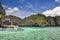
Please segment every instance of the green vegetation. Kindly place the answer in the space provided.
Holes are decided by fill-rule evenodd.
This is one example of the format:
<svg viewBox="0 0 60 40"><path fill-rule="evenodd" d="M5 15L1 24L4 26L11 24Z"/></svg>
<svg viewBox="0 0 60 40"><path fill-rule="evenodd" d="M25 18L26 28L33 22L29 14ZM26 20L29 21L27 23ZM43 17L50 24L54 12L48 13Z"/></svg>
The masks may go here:
<svg viewBox="0 0 60 40"><path fill-rule="evenodd" d="M20 18L12 15L8 15L8 16L6 16L2 19L3 20L2 22L4 25L10 25L13 24L13 25L17 25L22 22L22 19L19 18ZM9 19L7 20L7 19ZM5 21L3 22L3 21Z"/></svg>
<svg viewBox="0 0 60 40"><path fill-rule="evenodd" d="M12 21L16 21L17 22L22 21L22 19L18 17L12 15L8 15L7 18L8 18Z"/></svg>
<svg viewBox="0 0 60 40"><path fill-rule="evenodd" d="M22 24L26 26L42 26L40 27L45 26L60 26L60 16L52 17L50 16L46 17L45 15L39 14L36 14L26 17L23 19L20 18L12 15L8 15L7 18L11 20L10 21L17 23L16 24L17 26L17 24L21 25Z"/></svg>
<svg viewBox="0 0 60 40"><path fill-rule="evenodd" d="M35 14L37 15L32 15L24 19L25 23L28 24L32 24L30 23L34 24L32 23L38 23L38 25L43 26L49 25L48 24L46 19L45 21L46 17L44 15L40 14Z"/></svg>
<svg viewBox="0 0 60 40"><path fill-rule="evenodd" d="M29 24L27 25L32 25L36 23L40 26L60 26L60 16L52 17L50 16L46 17L45 15L41 14L37 14L29 16L24 19L23 18L23 22L25 25Z"/></svg>
<svg viewBox="0 0 60 40"><path fill-rule="evenodd" d="M0 5L0 19L1 23L0 21L0 26L2 21L3 22L4 19L5 21L6 18L11 20L9 21L13 23L14 24L18 25L22 26L20 25L29 26L60 26L60 16L52 17L51 16L47 17L44 15L40 13L36 14L33 15L33 14L27 17L26 17L23 19L20 18L12 15L4 15L6 14L4 9L3 8L1 2ZM9 22L7 20L6 23L4 22L3 25L5 23L5 24L9 24ZM1 22L1 20L1 18L2 20ZM5 17L6 16L8 17Z"/></svg>
<svg viewBox="0 0 60 40"><path fill-rule="evenodd" d="M2 6L1 1L0 3L0 21L5 15L5 11Z"/></svg>
<svg viewBox="0 0 60 40"><path fill-rule="evenodd" d="M0 19L4 18L3 17L2 13L1 15L0 13Z"/></svg>

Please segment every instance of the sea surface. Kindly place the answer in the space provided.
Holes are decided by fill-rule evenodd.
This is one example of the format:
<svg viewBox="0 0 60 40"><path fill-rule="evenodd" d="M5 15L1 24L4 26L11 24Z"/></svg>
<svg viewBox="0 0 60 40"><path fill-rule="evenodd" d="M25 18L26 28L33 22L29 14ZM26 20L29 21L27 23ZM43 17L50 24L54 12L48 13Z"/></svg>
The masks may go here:
<svg viewBox="0 0 60 40"><path fill-rule="evenodd" d="M60 40L60 27L42 27L44 28L40 27L19 27L23 30L15 31L0 31L0 40Z"/></svg>

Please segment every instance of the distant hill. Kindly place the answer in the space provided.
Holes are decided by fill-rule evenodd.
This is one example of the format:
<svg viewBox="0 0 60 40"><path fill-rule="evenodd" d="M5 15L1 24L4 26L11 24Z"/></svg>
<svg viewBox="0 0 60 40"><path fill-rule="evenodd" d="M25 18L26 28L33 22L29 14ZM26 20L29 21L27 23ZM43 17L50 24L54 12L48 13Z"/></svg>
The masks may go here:
<svg viewBox="0 0 60 40"><path fill-rule="evenodd" d="M33 25L36 24L34 25L38 24L40 26L44 26L48 25L47 21L45 16L41 14L34 14L36 15L32 15L28 17L27 16L24 20L23 18L25 24L28 25L26 24L31 25Z"/></svg>
<svg viewBox="0 0 60 40"><path fill-rule="evenodd" d="M51 16L46 17L45 15L38 13L40 14L34 14L33 16L33 14L29 16L24 18L25 19L22 19L16 16L10 15L6 15L5 10L3 8L1 2L0 5L0 27L1 27L5 24L6 24L10 25L12 21L12 24L17 25L18 25L22 26L20 25L24 26L22 25L27 26L60 26L60 16L51 17Z"/></svg>
<svg viewBox="0 0 60 40"><path fill-rule="evenodd" d="M10 25L12 21L13 26L14 25L18 25L22 23L22 19L18 17L12 15L8 15L6 16L2 19L2 23L6 25Z"/></svg>
<svg viewBox="0 0 60 40"><path fill-rule="evenodd" d="M3 18L4 21L5 19L9 19L11 23L12 22L13 24L15 24L15 25L22 25L23 26L24 25L24 26L41 26L42 27L42 26L60 26L60 16L52 17L51 16L46 17L45 15L42 14L34 14L34 15L30 15L31 16L25 17L24 19L21 19L21 18L11 15L6 16ZM8 24L9 22L6 22L5 24ZM22 25L22 24L24 24Z"/></svg>
<svg viewBox="0 0 60 40"><path fill-rule="evenodd" d="M23 18L23 23L26 25L34 25L35 23L35 27L37 23L39 27L40 26L60 26L60 16L51 17L51 16L46 17L45 15L41 14L37 14L29 16L24 19Z"/></svg>

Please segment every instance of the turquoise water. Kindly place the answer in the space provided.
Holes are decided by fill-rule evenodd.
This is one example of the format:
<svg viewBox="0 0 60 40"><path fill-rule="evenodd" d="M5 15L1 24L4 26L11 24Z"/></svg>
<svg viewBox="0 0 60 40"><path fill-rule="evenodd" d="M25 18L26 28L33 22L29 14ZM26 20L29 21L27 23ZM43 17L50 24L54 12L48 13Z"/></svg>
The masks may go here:
<svg viewBox="0 0 60 40"><path fill-rule="evenodd" d="M25 30L15 31L0 31L0 40L60 40L60 27L48 27L44 28L36 27L20 27Z"/></svg>

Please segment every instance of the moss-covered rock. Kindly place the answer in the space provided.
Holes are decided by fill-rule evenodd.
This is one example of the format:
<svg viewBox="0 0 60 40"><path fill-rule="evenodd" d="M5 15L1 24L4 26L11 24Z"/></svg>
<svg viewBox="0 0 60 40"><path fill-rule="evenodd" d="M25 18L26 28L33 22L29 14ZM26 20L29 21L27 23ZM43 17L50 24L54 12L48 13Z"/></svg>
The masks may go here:
<svg viewBox="0 0 60 40"><path fill-rule="evenodd" d="M47 21L45 16L41 14L35 14L37 15L32 15L28 17L27 17L23 20L26 25L29 24L33 23L37 23L41 26L45 26L48 25Z"/></svg>

